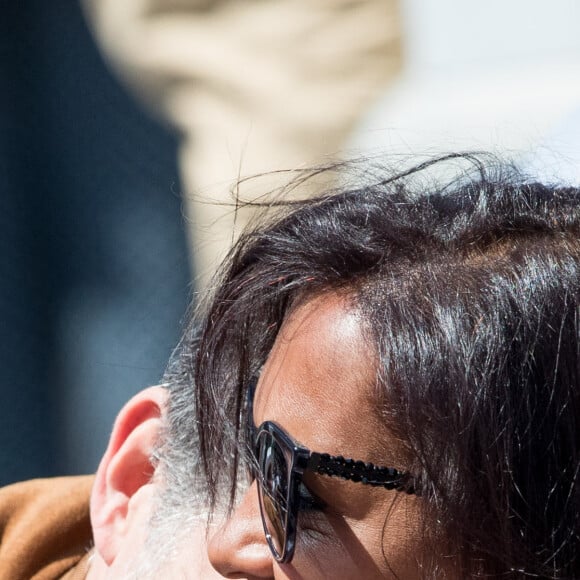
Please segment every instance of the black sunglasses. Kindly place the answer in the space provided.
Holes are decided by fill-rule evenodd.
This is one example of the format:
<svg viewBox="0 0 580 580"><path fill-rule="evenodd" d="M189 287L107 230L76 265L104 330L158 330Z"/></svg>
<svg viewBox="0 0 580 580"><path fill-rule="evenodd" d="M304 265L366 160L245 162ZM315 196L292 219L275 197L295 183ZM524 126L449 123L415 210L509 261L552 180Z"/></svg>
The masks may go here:
<svg viewBox="0 0 580 580"><path fill-rule="evenodd" d="M411 494L416 493L413 477L408 473L393 468L376 466L372 464L329 454L313 452L297 443L277 423L266 421L256 428L253 421L253 399L257 381L252 381L247 393L247 404L249 437L253 458L253 475L257 482L258 494L261 517L266 538L275 560L280 563L290 563L294 554L299 506L299 490L303 475L306 471L329 476L333 476L367 485L405 492Z"/></svg>

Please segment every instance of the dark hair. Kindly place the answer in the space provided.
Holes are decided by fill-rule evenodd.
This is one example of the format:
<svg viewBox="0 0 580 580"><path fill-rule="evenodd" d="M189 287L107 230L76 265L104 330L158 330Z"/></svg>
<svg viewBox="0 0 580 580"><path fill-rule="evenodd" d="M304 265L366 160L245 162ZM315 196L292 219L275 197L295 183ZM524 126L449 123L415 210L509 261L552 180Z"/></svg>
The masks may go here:
<svg viewBox="0 0 580 580"><path fill-rule="evenodd" d="M189 387L195 383L197 420L202 469L212 507L225 483L233 503L243 437L245 389L265 361L283 321L295 301L323 292L348 290L362 314L369 336L379 355L379 380L384 392L377 402L411 450L413 471L419 475L426 513L433 515L458 557L460 573L464 576L497 575L504 577L580 578L579 537L580 506L578 421L580 406L580 189L549 187L527 180L513 168L486 155L451 155L393 176L375 179L377 171L362 173L357 186L339 189L307 201L274 204L284 215L242 236L229 257L201 323L193 324L182 346L182 372ZM444 184L439 170L457 159L462 170ZM174 436L183 435L184 422L174 427Z"/></svg>

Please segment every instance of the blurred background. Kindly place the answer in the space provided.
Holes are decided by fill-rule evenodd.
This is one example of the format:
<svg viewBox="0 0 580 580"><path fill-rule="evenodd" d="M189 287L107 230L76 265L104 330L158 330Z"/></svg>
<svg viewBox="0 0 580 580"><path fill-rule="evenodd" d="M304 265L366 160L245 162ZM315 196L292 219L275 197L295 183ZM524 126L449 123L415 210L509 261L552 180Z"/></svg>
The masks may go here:
<svg viewBox="0 0 580 580"><path fill-rule="evenodd" d="M286 174L271 175L231 188L238 178L283 169L298 169L331 159L365 155L413 159L446 151L482 149L506 152L545 180L580 181L580 5L575 0L488 2L397 0L165 0L24 0L4 8L0 28L0 325L1 334L0 485L26 478L95 471L116 412L133 393L159 380L178 337L187 303L209 287L212 272L251 214L236 210L236 195L246 200L256 199L288 178Z"/></svg>
<svg viewBox="0 0 580 580"><path fill-rule="evenodd" d="M542 179L577 181L580 173L580 36L574 32L580 21L580 3L570 0L555 0L549 4L538 0L491 0L481 3L446 0L427 2L420 0L400 0L404 59L401 74L370 109L350 140L351 150L384 155L431 155L452 150L492 150L511 157Z"/></svg>
<svg viewBox="0 0 580 580"><path fill-rule="evenodd" d="M0 482L67 473L93 472L105 446L115 413L134 392L158 381L177 339L190 288L191 275L182 214L181 187L177 163L177 137L173 129L143 111L112 76L93 41L79 5L73 0L25 0L4 5L0 22L0 405Z"/></svg>

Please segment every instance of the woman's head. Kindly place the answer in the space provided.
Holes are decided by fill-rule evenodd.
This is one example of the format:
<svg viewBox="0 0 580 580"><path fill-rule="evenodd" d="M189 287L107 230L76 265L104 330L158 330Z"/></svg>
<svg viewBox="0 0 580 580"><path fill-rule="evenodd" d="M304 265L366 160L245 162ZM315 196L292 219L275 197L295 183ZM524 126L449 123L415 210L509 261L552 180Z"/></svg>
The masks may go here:
<svg viewBox="0 0 580 580"><path fill-rule="evenodd" d="M187 469L171 469L188 454L185 445L196 435L185 420L193 408L185 385L195 383L202 473L212 508L226 490L232 503L247 457L246 423L274 421L298 443L313 450L395 468L413 475L419 495L415 496L317 474L304 474L304 487L328 504L326 510L304 510L299 520L294 561L258 573L301 574L307 577L332 576L331 567L340 567L340 577L356 577L356 567L369 577L471 576L480 575L568 577L579 576L577 522L580 515L578 418L580 409L580 236L580 190L552 188L525 181L515 171L479 157L463 157L462 174L446 185L432 185L424 175L450 159L375 181L364 175L356 188L344 188L313 200L278 207L284 215L244 236L231 255L203 319L183 342L179 382L174 385L166 457L169 486L185 481ZM238 522L248 531L260 517L255 483L240 495L238 508L217 541L215 559L222 570L250 575L233 562ZM258 379L252 417L247 418L246 391ZM269 555L259 522L260 543Z"/></svg>
<svg viewBox="0 0 580 580"><path fill-rule="evenodd" d="M266 440L261 446L254 482L228 522L212 539L209 546L210 558L221 573L264 574L272 567L272 556L265 545L257 501L260 488L260 501L275 552L282 560L287 532L287 514L298 513L295 552L290 564L295 575L307 578L389 578L393 572L404 578L417 577L417 558L420 542L418 501L416 497L343 477L322 475L312 466L302 463L303 474L292 474L286 455L292 446ZM336 468L341 456L386 468L405 464L404 450L379 413L372 392L376 382L375 357L367 345L359 315L347 296L330 292L295 306L286 318L263 367L256 387L250 424L262 425L267 437L289 437L301 446L333 457ZM235 553L241 548L255 548L257 543L263 547L260 557L248 562ZM253 518L258 525L246 526ZM369 469L368 478L377 470Z"/></svg>

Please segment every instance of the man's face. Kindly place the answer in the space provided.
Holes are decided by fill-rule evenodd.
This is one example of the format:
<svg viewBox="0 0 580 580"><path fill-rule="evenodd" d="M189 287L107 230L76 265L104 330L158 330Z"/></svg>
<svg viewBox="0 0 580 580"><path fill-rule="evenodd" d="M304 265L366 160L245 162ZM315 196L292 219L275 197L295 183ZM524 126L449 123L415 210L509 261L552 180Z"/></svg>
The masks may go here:
<svg viewBox="0 0 580 580"><path fill-rule="evenodd" d="M167 525L163 522L152 524L152 516L155 523L161 514L155 512L162 490L162 483L155 481L140 488L132 497L123 528L115 532L123 537L113 562L105 562L97 546L91 558L87 580L158 580L162 578L173 579L205 579L210 580L224 578L213 567L208 558L206 517L193 518L184 516L181 524Z"/></svg>

